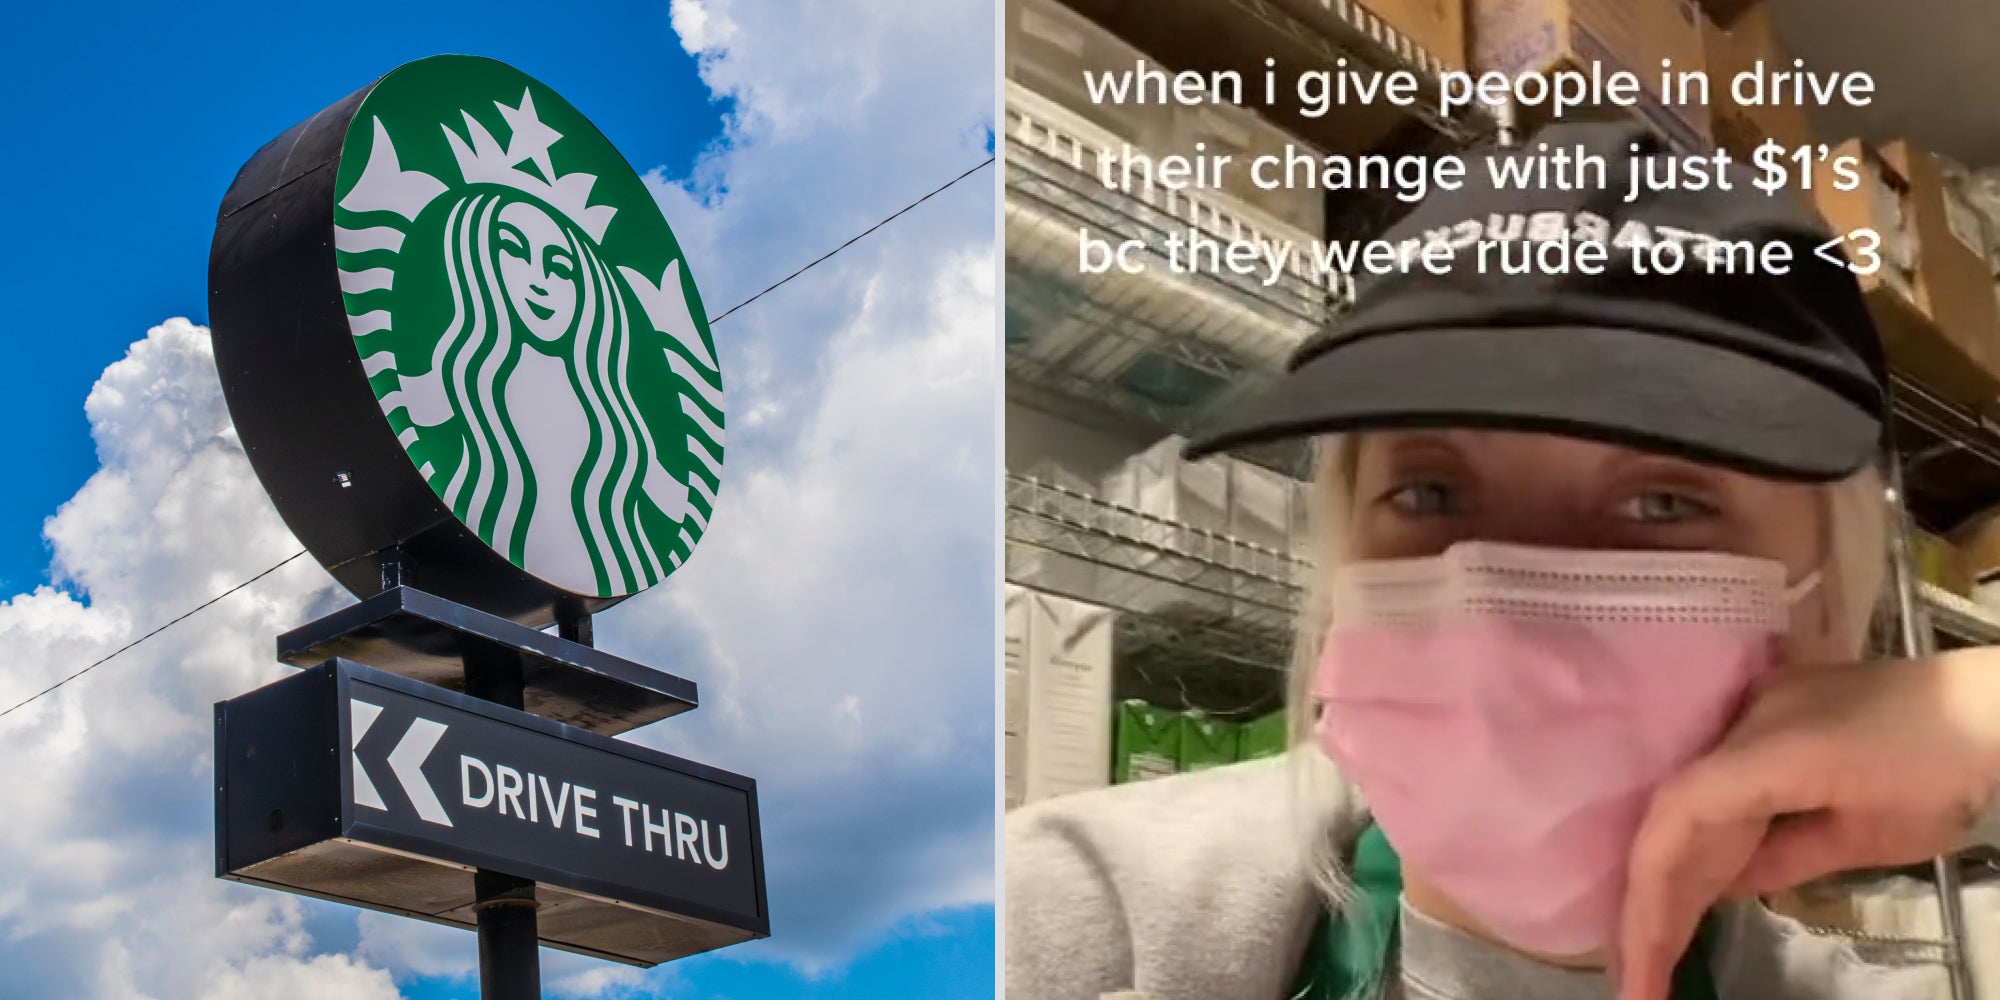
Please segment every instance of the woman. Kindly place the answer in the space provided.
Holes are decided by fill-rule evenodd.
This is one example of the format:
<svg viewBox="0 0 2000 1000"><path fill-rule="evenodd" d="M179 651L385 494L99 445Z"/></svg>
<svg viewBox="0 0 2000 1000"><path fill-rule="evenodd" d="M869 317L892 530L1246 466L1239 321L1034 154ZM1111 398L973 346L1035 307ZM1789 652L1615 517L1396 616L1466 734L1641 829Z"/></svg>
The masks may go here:
<svg viewBox="0 0 2000 1000"><path fill-rule="evenodd" d="M1318 440L1318 576L1303 609L1292 686L1293 749L1285 758L1039 803L1010 816L1006 843L1010 996L1088 999L1129 990L1150 998L1408 997L1417 1000L1948 997L1935 956L1862 956L1849 940L1813 932L1759 901L1836 870L1916 862L1961 844L2000 786L2000 656L1981 649L1892 664L1859 662L1884 579L1882 481L1872 465L1883 434L1885 374L1876 335L1849 274L1811 261L1824 236L1790 205L1741 192L1656 192L1628 204L1594 193L1467 190L1432 197L1391 235L1456 251L1443 274L1405 253L1406 270L1378 281L1332 335L1305 345L1288 375L1189 452L1304 437ZM1612 242L1603 273L1482 274L1479 239L1570 243ZM1648 139L1616 126L1565 126L1543 135L1551 148L1579 143L1606 157L1617 176L1656 151ZM1783 273L1727 274L1716 240L1782 241L1802 264ZM1669 242L1688 265L1660 275Z"/></svg>
<svg viewBox="0 0 2000 1000"><path fill-rule="evenodd" d="M561 136L543 124L527 92L518 107L495 102L503 119L532 121L504 146L467 109L465 137L447 128L443 134L463 182L455 185L404 166L386 125L375 119L363 171L338 204L336 245L342 256L341 280L364 369L414 465L457 517L517 566L572 593L611 597L630 594L660 581L687 558L703 532L720 483L723 391L714 352L696 323L678 255L654 278L605 257L606 234L620 224L628 253L645 221L589 201L593 176L559 172L546 147Z"/></svg>
<svg viewBox="0 0 2000 1000"><path fill-rule="evenodd" d="M411 451L446 504L508 558L541 578L575 592L606 595L629 594L657 582L686 556L701 528L689 520L688 488L664 464L662 447L681 443L651 428L630 380L635 322L651 321L647 312L630 304L620 280L578 227L517 192L498 186L472 191L451 204L444 220L444 275L454 308L424 375L404 375L396 405L405 405L420 433ZM712 361L693 366L669 348L670 360L681 360L690 384L714 382ZM720 451L695 421L686 432L688 453ZM463 431L432 440L422 429L460 423ZM677 269L667 276L677 294Z"/></svg>

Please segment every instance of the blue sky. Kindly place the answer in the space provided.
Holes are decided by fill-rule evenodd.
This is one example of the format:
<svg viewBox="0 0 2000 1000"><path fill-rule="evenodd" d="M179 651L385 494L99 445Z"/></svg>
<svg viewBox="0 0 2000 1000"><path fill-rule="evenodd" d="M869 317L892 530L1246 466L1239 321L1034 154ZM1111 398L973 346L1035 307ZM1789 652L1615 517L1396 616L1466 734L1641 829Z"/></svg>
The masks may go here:
<svg viewBox="0 0 2000 1000"><path fill-rule="evenodd" d="M993 0L661 0L651 3L454 3L38 5L16 13L0 46L11 85L0 123L14 139L0 169L17 198L0 258L14 363L0 367L0 403L13 472L0 496L0 705L9 705L295 549L229 434L206 342L206 256L216 205L238 166L264 141L404 61L444 51L494 56L538 77L588 114L653 186L713 312L735 304L992 152ZM986 997L992 984L995 361L994 173L987 170L716 327L732 403L723 500L698 555L675 579L599 619L599 644L701 682L704 708L632 738L760 779L774 938L644 973L545 951L545 979L554 997ZM209 874L209 704L284 675L267 661L270 637L352 600L305 559L0 723L0 958L11 997L474 997L472 935L215 880Z"/></svg>

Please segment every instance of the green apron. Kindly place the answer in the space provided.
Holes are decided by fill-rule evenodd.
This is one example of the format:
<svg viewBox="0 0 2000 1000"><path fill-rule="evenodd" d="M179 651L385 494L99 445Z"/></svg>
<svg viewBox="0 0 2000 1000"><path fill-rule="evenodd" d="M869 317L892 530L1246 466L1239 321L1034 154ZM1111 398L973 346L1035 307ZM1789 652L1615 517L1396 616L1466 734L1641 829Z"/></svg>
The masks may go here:
<svg viewBox="0 0 2000 1000"><path fill-rule="evenodd" d="M1401 863L1377 825L1369 824L1360 835L1350 869L1361 895L1351 916L1337 916L1330 910L1323 912L1313 932L1289 997L1293 1000L1366 1000L1378 995L1377 987L1391 971L1400 919ZM1707 945L1712 925L1705 920L1692 948L1676 966L1671 991L1671 1000L1717 1000L1707 960Z"/></svg>

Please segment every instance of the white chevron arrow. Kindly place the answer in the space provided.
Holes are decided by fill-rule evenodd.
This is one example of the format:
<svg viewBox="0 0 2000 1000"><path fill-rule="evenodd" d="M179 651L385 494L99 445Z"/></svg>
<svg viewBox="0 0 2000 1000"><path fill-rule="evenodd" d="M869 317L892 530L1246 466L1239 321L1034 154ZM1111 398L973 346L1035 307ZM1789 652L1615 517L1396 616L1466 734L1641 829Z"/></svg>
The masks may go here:
<svg viewBox="0 0 2000 1000"><path fill-rule="evenodd" d="M449 827L453 825L439 798L420 770L448 728L445 724L417 717L386 760L421 820ZM351 752L353 759L353 796L356 804L387 812L388 806L371 779L358 753L359 744L381 714L381 706L351 698Z"/></svg>
<svg viewBox="0 0 2000 1000"><path fill-rule="evenodd" d="M410 799L418 814L424 821L449 827L453 825L435 792L422 773L421 767L447 730L447 725L417 717L388 758L388 763Z"/></svg>
<svg viewBox="0 0 2000 1000"><path fill-rule="evenodd" d="M353 783L353 797L356 804L386 811L387 807L366 771L358 754L358 745L382 711L380 706L351 698L351 744Z"/></svg>

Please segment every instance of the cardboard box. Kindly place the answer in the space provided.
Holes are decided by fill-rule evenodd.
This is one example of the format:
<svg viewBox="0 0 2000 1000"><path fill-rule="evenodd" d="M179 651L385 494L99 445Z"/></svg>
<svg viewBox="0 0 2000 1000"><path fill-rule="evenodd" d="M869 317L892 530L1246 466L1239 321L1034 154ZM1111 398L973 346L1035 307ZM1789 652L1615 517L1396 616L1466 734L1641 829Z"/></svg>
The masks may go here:
<svg viewBox="0 0 2000 1000"><path fill-rule="evenodd" d="M1746 16L1768 16L1768 10L1762 0L1699 0L1703 13L1716 24L1726 27L1732 27Z"/></svg>
<svg viewBox="0 0 2000 1000"><path fill-rule="evenodd" d="M1705 60L1711 83L1711 116L1714 144L1747 165L1758 148L1772 140L1789 151L1816 143L1804 109L1792 103L1756 107L1738 104L1734 98L1734 79L1755 69L1760 62L1766 67L1789 67L1791 60L1778 41L1769 11L1755 6L1724 28L1713 20L1704 20L1703 32ZM1795 175L1795 188L1804 195L1806 172Z"/></svg>
<svg viewBox="0 0 2000 1000"><path fill-rule="evenodd" d="M1236 763L1239 751L1239 727L1235 723L1193 712L1181 715L1180 762L1182 772L1195 772Z"/></svg>
<svg viewBox="0 0 2000 1000"><path fill-rule="evenodd" d="M1949 537L1957 548L1972 586L1971 599L1989 610L2000 612L2000 513L1990 512L1967 523Z"/></svg>
<svg viewBox="0 0 2000 1000"><path fill-rule="evenodd" d="M1006 5L1005 75L1139 149L1161 149L1171 141L1174 109L1156 104L1097 104L1091 100L1084 73L1133 69L1138 60L1157 66L1157 62L1084 16L1054 0L1010 0Z"/></svg>
<svg viewBox="0 0 2000 1000"><path fill-rule="evenodd" d="M1965 345L1969 353L1990 371L2000 370L2000 317L1996 317L1983 235L1975 214L1948 189L1936 159L1905 141L1896 141L1883 149L1882 156L1906 181L1906 203L1914 227L1917 262L1916 290L1920 307L1945 330L1946 336Z"/></svg>
<svg viewBox="0 0 2000 1000"><path fill-rule="evenodd" d="M1949 536L1968 575L1978 585L1988 576L2000 571L2000 512L1987 512L1967 522Z"/></svg>
<svg viewBox="0 0 2000 1000"><path fill-rule="evenodd" d="M1169 776L1180 771L1182 727L1180 713L1138 700L1122 702L1117 708L1116 730L1112 764L1112 781L1120 784Z"/></svg>
<svg viewBox="0 0 2000 1000"><path fill-rule="evenodd" d="M2000 320L1987 259L1970 212L1953 206L1940 169L1931 156L1900 140L1877 151L1856 140L1837 147L1831 159L1815 168L1815 202L1835 233L1848 233L1860 228L1873 228L1882 236L1883 271L1859 277L1892 365L1949 400L1988 415L2000 414ZM1851 155L1863 163L1864 182L1856 191L1837 191L1831 162Z"/></svg>
<svg viewBox="0 0 2000 1000"><path fill-rule="evenodd" d="M1885 160L1877 149L1858 140L1850 140L1833 149L1830 157L1814 167L1813 186L1816 208L1835 233L1846 233L1865 228L1874 230L1881 238L1880 255L1885 265L1878 273L1860 277L1865 289L1882 284L1915 302L1917 295L1914 285L1917 260L1915 219L1909 204L1909 183L1906 177ZM1861 187L1846 191L1838 189L1840 179L1833 169L1834 161L1858 158L1863 176Z"/></svg>
<svg viewBox="0 0 2000 1000"><path fill-rule="evenodd" d="M1242 725L1239 732L1238 759L1246 761L1283 755L1289 748L1287 735L1288 723L1286 711L1279 710Z"/></svg>
<svg viewBox="0 0 2000 1000"><path fill-rule="evenodd" d="M1912 536L1912 559L1919 578L1954 594L1970 597L1974 589L1974 574L1963 551L1948 540L1928 532L1918 531Z"/></svg>
<svg viewBox="0 0 2000 1000"><path fill-rule="evenodd" d="M1106 785L1111 742L1112 655L1115 611L1049 595L1029 592L1026 653L1027 721L1023 753L1023 798L1029 802Z"/></svg>
<svg viewBox="0 0 2000 1000"><path fill-rule="evenodd" d="M1456 70L1466 69L1468 49L1465 0L1359 0L1358 4L1337 0L1276 0L1277 5L1304 23L1322 29L1358 31L1371 38L1400 36L1409 46L1398 44L1391 37L1384 44L1414 64L1409 45L1428 55L1433 65ZM1373 25L1378 20L1387 33Z"/></svg>
<svg viewBox="0 0 2000 1000"><path fill-rule="evenodd" d="M1287 552L1291 544L1292 515L1291 510L1295 480L1284 474L1247 462L1231 459L1228 463L1230 478L1230 533L1235 539L1278 552Z"/></svg>
<svg viewBox="0 0 2000 1000"><path fill-rule="evenodd" d="M1589 69L1598 63L1606 73L1628 69L1640 79L1645 95L1631 113L1687 151L1703 151L1711 146L1710 116L1706 104L1665 105L1660 84L1663 66L1668 60L1676 71L1701 72L1705 66L1702 16L1688 0L1468 0L1471 68L1474 72L1500 71L1512 75ZM1546 108L1521 108L1527 125L1545 120Z"/></svg>

